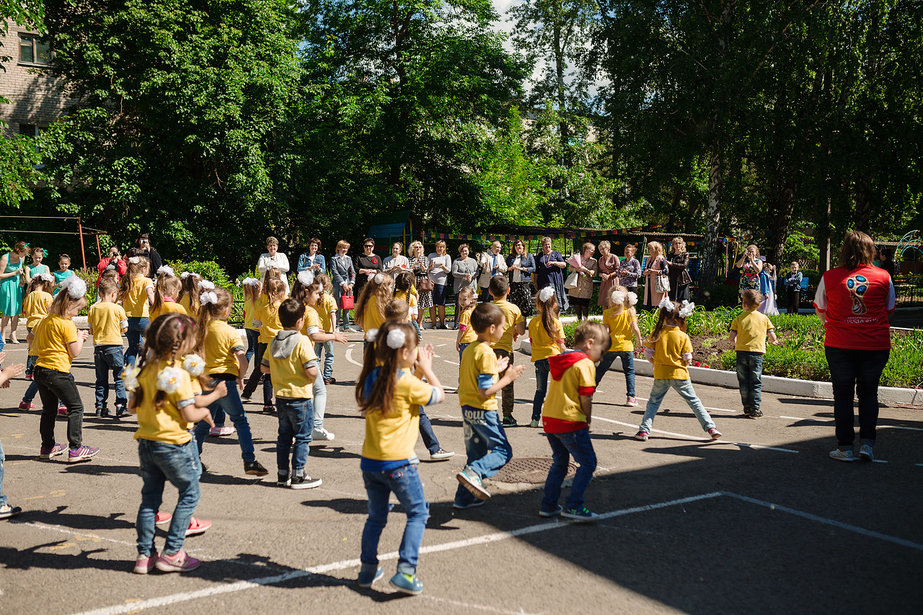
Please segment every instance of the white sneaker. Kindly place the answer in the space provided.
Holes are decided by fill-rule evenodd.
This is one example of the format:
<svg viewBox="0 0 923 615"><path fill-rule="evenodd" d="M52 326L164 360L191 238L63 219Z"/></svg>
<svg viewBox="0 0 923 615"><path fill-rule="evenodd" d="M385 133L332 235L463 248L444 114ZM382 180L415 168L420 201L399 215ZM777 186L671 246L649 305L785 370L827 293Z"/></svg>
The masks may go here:
<svg viewBox="0 0 923 615"><path fill-rule="evenodd" d="M852 450L848 450L844 451L838 448L833 450L829 453L829 457L832 459L845 462L851 462L855 461L854 454Z"/></svg>
<svg viewBox="0 0 923 615"><path fill-rule="evenodd" d="M455 454L454 452L450 452L440 448L437 452L429 454L432 461L443 461L448 459L454 456Z"/></svg>
<svg viewBox="0 0 923 615"><path fill-rule="evenodd" d="M862 444L859 451L859 456L860 460L866 462L870 462L874 461L873 446L866 444Z"/></svg>
<svg viewBox="0 0 923 615"><path fill-rule="evenodd" d="M312 440L317 441L332 441L335 439L335 435L324 428L314 429L312 435Z"/></svg>

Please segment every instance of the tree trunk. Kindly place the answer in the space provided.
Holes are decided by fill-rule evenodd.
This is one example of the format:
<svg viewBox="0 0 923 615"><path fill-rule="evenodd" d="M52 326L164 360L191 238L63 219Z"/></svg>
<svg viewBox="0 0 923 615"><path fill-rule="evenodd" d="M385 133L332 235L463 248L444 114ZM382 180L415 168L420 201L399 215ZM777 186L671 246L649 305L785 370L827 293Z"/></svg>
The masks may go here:
<svg viewBox="0 0 923 615"><path fill-rule="evenodd" d="M702 265L700 274L699 287L703 290L714 286L719 266L719 232L721 216L721 209L720 204L722 184L722 173L720 157L721 148L718 144L714 144L709 157L709 176L708 197L706 213L706 228L703 243Z"/></svg>
<svg viewBox="0 0 923 615"><path fill-rule="evenodd" d="M783 255L786 241L792 221L796 195L796 184L790 177L782 185L776 196L776 215L772 232L772 243L769 250L770 262L778 266L782 264Z"/></svg>

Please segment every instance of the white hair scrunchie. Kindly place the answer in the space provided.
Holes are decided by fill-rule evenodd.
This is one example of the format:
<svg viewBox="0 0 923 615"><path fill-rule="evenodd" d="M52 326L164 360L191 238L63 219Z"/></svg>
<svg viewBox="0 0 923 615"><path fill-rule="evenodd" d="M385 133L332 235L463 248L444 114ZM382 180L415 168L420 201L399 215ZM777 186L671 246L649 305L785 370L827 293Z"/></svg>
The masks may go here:
<svg viewBox="0 0 923 615"><path fill-rule="evenodd" d="M384 276L382 273L378 273L374 276L373 281L374 283L379 285L383 283L384 281Z"/></svg>
<svg viewBox="0 0 923 615"><path fill-rule="evenodd" d="M83 280L75 275L73 275L61 282L61 288L67 292L71 299L77 300L85 296L87 291L87 285Z"/></svg>
<svg viewBox="0 0 923 615"><path fill-rule="evenodd" d="M140 257L137 256L133 256L128 259L129 264L136 264L140 263Z"/></svg>
<svg viewBox="0 0 923 615"><path fill-rule="evenodd" d="M684 300L681 304L678 316L682 318L686 318L692 315L695 307L694 303Z"/></svg>
<svg viewBox="0 0 923 615"><path fill-rule="evenodd" d="M200 296L200 302L202 305L213 304L217 304L218 298L216 293L212 291L204 291Z"/></svg>
<svg viewBox="0 0 923 615"><path fill-rule="evenodd" d="M389 331L387 337L386 342L389 348L395 349L399 349L403 347L406 341L406 335L404 331L398 327Z"/></svg>
<svg viewBox="0 0 923 615"><path fill-rule="evenodd" d="M630 306L632 306L636 305L638 301L638 297L637 293L630 291L627 294L627 296Z"/></svg>
<svg viewBox="0 0 923 615"><path fill-rule="evenodd" d="M257 278L247 277L240 283L244 286L260 286L260 282Z"/></svg>
<svg viewBox="0 0 923 615"><path fill-rule="evenodd" d="M304 287L311 286L313 283L315 278L314 273L310 270L303 270L297 274L297 279Z"/></svg>
<svg viewBox="0 0 923 615"><path fill-rule="evenodd" d="M55 280L54 276L49 273L45 272L42 272L38 277L43 280L50 283L54 283L56 281Z"/></svg>
<svg viewBox="0 0 923 615"><path fill-rule="evenodd" d="M672 303L667 295L664 296L658 306L660 309L664 309L671 313L675 312L675 305Z"/></svg>
<svg viewBox="0 0 923 615"><path fill-rule="evenodd" d="M179 390L182 373L179 368L167 367L162 370L158 375L156 385L158 390L171 394Z"/></svg>
<svg viewBox="0 0 923 615"><path fill-rule="evenodd" d="M196 378L204 373L205 365L205 361L198 354L191 354L186 356L183 362L183 368L194 378Z"/></svg>
<svg viewBox="0 0 923 615"><path fill-rule="evenodd" d="M191 275L191 272L185 271L180 274L180 279L184 280L189 276Z"/></svg>
<svg viewBox="0 0 923 615"><path fill-rule="evenodd" d="M161 275L167 275L171 277L175 277L174 271L171 266L164 265L157 269L156 275L160 276Z"/></svg>
<svg viewBox="0 0 923 615"><path fill-rule="evenodd" d="M204 279L199 281L197 286L200 291L210 291L215 289L215 285L210 281Z"/></svg>
<svg viewBox="0 0 923 615"><path fill-rule="evenodd" d="M133 391L139 387L139 383L138 376L140 372L139 368L135 366L128 366L123 370L122 377L126 390Z"/></svg>
<svg viewBox="0 0 923 615"><path fill-rule="evenodd" d="M624 305L626 297L626 292L619 290L613 290L610 296L610 301L611 305Z"/></svg>
<svg viewBox="0 0 923 615"><path fill-rule="evenodd" d="M553 295L554 297L554 288L551 286L547 286L540 291L538 295L539 300L543 303L548 302Z"/></svg>
<svg viewBox="0 0 923 615"><path fill-rule="evenodd" d="M366 332L366 340L370 343L374 343L376 339L378 333L378 329L371 329Z"/></svg>

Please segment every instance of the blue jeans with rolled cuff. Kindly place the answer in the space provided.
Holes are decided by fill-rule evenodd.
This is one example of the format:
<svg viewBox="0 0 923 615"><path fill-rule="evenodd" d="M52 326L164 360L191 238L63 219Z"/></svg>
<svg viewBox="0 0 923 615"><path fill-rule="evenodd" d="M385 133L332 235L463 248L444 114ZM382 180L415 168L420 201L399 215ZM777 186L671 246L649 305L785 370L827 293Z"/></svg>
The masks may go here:
<svg viewBox="0 0 923 615"><path fill-rule="evenodd" d="M154 539L156 531L155 516L162 503L164 486L168 480L180 491L162 553L173 555L183 548L186 531L200 498L199 480L201 473L201 467L194 440L179 445L143 439L138 439L138 449L140 464L140 473L143 481L141 502L136 521L138 555L152 556L155 552Z"/></svg>
<svg viewBox="0 0 923 615"><path fill-rule="evenodd" d="M334 361L333 344L333 340L329 340L325 342L315 342L315 354L320 362L322 351L324 352L324 357L321 369L321 376L325 379L329 379L332 377L332 373Z"/></svg>
<svg viewBox="0 0 923 615"><path fill-rule="evenodd" d="M289 464L293 472L298 475L304 470L309 454L309 445L312 440L312 431L314 423L313 399L276 397L276 403L278 426L277 449L277 466L279 474L289 474Z"/></svg>
<svg viewBox="0 0 923 615"><path fill-rule="evenodd" d="M480 409L469 406L462 406L467 465L483 479L493 476L512 459L512 450L497 411ZM454 502L463 506L473 503L476 499L464 486L458 485Z"/></svg>
<svg viewBox="0 0 923 615"><path fill-rule="evenodd" d="M571 455L579 466L577 470L568 496L565 501L565 508L581 508L584 503L584 493L590 482L597 465L597 458L591 442L588 427L577 431L564 433L546 433L552 451L553 462L546 479L541 507L542 511L551 512L556 510L560 496L562 484L567 472Z"/></svg>
<svg viewBox="0 0 923 615"><path fill-rule="evenodd" d="M127 396L122 375L124 368L124 358L122 346L118 345L98 345L94 347L94 363L96 376L95 387L95 408L105 408L109 392L109 374L111 373L114 381L116 406L127 406Z"/></svg>
<svg viewBox="0 0 923 615"><path fill-rule="evenodd" d="M408 518L399 549L398 572L412 575L416 574L421 543L429 515L429 506L426 500L416 464L408 464L393 470L378 472L363 471L363 478L367 493L369 515L364 527L361 539L361 553L360 560L363 565L377 566L379 562L377 554L381 534L386 524L390 509L389 496L394 493Z"/></svg>
<svg viewBox="0 0 923 615"><path fill-rule="evenodd" d="M671 388L675 389L686 402L692 410L704 431L716 427L709 414L697 396L690 380L668 379L655 379L645 412L639 430L647 433L651 432L653 419L657 412L664 397Z"/></svg>

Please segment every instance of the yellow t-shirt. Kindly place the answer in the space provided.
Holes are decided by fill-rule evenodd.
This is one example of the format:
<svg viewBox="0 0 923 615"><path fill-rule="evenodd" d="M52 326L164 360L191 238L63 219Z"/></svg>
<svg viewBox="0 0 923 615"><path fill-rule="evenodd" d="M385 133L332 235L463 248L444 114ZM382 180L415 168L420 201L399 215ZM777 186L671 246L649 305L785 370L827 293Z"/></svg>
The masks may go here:
<svg viewBox="0 0 923 615"><path fill-rule="evenodd" d="M565 338L563 327L559 319L554 319L555 335L550 337L543 324L540 313L531 319L528 326L532 354L531 359L533 363L561 353L558 343L559 340L563 341Z"/></svg>
<svg viewBox="0 0 923 615"><path fill-rule="evenodd" d="M629 352L634 351L632 323L636 322L636 317L633 317L629 309L622 308L621 312L615 314L615 308L607 308L603 314L603 323L608 327L611 341L609 352Z"/></svg>
<svg viewBox="0 0 923 615"><path fill-rule="evenodd" d="M588 358L584 356L564 371L560 379L556 379L553 372L549 379L548 390L542 410L543 423L546 431L550 433L559 433L573 430L573 426L563 425L559 421L574 423L586 423L586 417L582 410L579 398L581 394L592 395L595 389L596 368L594 363Z"/></svg>
<svg viewBox="0 0 923 615"><path fill-rule="evenodd" d="M150 320L154 320L158 317L164 314L177 313L185 315L189 315L187 309L180 303L173 301L163 301L157 310L151 310L150 315Z"/></svg>
<svg viewBox="0 0 923 615"><path fill-rule="evenodd" d="M112 302L100 302L91 306L88 316L88 322L93 334L94 345L98 346L105 345L122 345L122 329L127 328L127 315L125 310L122 306Z"/></svg>
<svg viewBox="0 0 923 615"><path fill-rule="evenodd" d="M147 289L154 284L151 280L141 275L136 275L133 279L133 284L132 289L123 300L122 303L128 317L150 317Z"/></svg>
<svg viewBox="0 0 923 615"><path fill-rule="evenodd" d="M337 308L335 300L330 294L324 291L316 307L323 332L328 333L333 333L333 319L331 313L336 311Z"/></svg>
<svg viewBox="0 0 923 615"><path fill-rule="evenodd" d="M179 299L177 303L183 307L188 315L193 318L197 318L197 314L195 310L192 309L192 298L189 294L185 294Z"/></svg>
<svg viewBox="0 0 923 615"><path fill-rule="evenodd" d="M385 416L382 411L368 410L365 419L365 437L361 454L364 458L384 461L399 460L411 460L417 458L414 450L419 432L419 420L420 406L439 402L438 394L434 388L407 371L402 371L395 386L390 415Z"/></svg>
<svg viewBox="0 0 923 615"><path fill-rule="evenodd" d="M313 344L308 337L299 334L300 338L288 357L278 359L272 356L272 344L268 347L262 359L262 364L270 367L270 375L276 397L300 399L311 399L313 395L313 380L309 380L304 369L317 365Z"/></svg>
<svg viewBox="0 0 923 615"><path fill-rule="evenodd" d="M309 336L313 334L324 332L322 327L322 323L318 312L314 306L305 305L304 323L301 332L304 335Z"/></svg>
<svg viewBox="0 0 923 615"><path fill-rule="evenodd" d="M685 380L689 379L686 360L681 355L693 353L691 341L687 334L676 327L665 326L661 333L659 340L655 343L654 368L654 379L672 379Z"/></svg>
<svg viewBox="0 0 923 615"><path fill-rule="evenodd" d="M207 374L230 374L236 377L239 373L240 365L236 352L247 350L236 330L225 321L216 319L210 321L207 326L203 344L204 348L205 370Z"/></svg>
<svg viewBox="0 0 923 615"><path fill-rule="evenodd" d="M409 315L414 317L417 313L418 299L418 294L415 289L411 286L411 292L403 291L395 291L394 295L394 299L399 300L403 300L407 302L409 307Z"/></svg>
<svg viewBox="0 0 923 615"><path fill-rule="evenodd" d="M268 345L283 328L279 319L278 312L281 302L270 302L261 306L255 319L261 323L260 331L258 342Z"/></svg>
<svg viewBox="0 0 923 615"><path fill-rule="evenodd" d="M489 388L499 380L499 373L497 367L497 358L489 343L476 341L470 344L462 354L459 385L458 391L459 401L462 406L469 406L485 410L498 410L498 405L495 394L482 400L478 390Z"/></svg>
<svg viewBox="0 0 923 615"><path fill-rule="evenodd" d="M65 318L55 314L49 314L36 325L32 346L30 351L32 355L38 357L36 366L67 373L70 372L72 359L66 345L78 341L78 334L77 327L70 318Z"/></svg>
<svg viewBox="0 0 923 615"><path fill-rule="evenodd" d="M53 300L52 295L44 291L37 290L28 294L23 301L22 306L22 314L27 318L26 327L32 330L46 314Z"/></svg>
<svg viewBox="0 0 923 615"><path fill-rule="evenodd" d="M137 409L138 428L134 435L134 439L142 439L178 445L184 444L190 441L192 437L188 430L188 424L182 416L180 409L194 404L194 394L190 374L180 367L171 367L169 363L161 361L155 364L147 364L138 378L140 388L143 392L143 398ZM157 409L154 402L158 390L157 383L160 373L167 368L171 369L175 380L176 391L167 393L165 403Z"/></svg>
<svg viewBox="0 0 923 615"><path fill-rule="evenodd" d="M459 328L465 327L463 334L459 343L462 344L470 344L477 340L477 334L471 325L470 320L474 307L472 306L461 313L458 320L458 324Z"/></svg>
<svg viewBox="0 0 923 615"><path fill-rule="evenodd" d="M774 330L774 326L768 317L762 313L754 310L744 312L736 317L732 323L730 329L737 332L737 336L735 344L735 351L745 351L766 354L766 340L768 331Z"/></svg>
<svg viewBox="0 0 923 615"><path fill-rule="evenodd" d="M503 350L512 353L513 335L514 330L520 323L524 322L521 312L516 305L504 300L491 302L503 311L505 318L505 327L503 335L497 342L493 344L493 348Z"/></svg>
<svg viewBox="0 0 923 615"><path fill-rule="evenodd" d="M383 322L383 318L378 309L378 297L372 294L368 299L363 308L362 319L362 327L365 333L365 338L367 338L367 331L374 330L380 328Z"/></svg>
<svg viewBox="0 0 923 615"><path fill-rule="evenodd" d="M253 321L259 310L261 301L249 298L246 298L244 302L244 329L257 330L260 328L253 325Z"/></svg>

